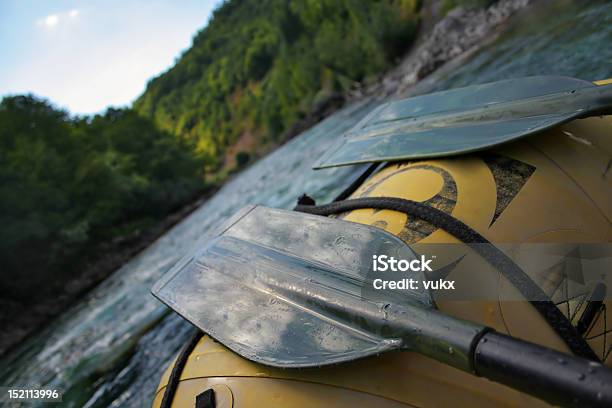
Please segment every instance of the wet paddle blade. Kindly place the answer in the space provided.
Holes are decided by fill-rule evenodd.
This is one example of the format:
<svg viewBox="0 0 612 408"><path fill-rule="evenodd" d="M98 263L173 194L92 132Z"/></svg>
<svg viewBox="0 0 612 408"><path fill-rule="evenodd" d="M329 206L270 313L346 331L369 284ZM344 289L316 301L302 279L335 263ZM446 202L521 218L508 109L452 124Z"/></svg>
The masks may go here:
<svg viewBox="0 0 612 408"><path fill-rule="evenodd" d="M402 292L394 296L385 291L384 300L363 291L369 280L373 255L387 255L403 259L414 259L414 253L399 239L377 228L319 216L262 207L247 207L227 222L218 235L174 267L153 289L153 294L192 323L237 353L251 360L274 366L293 367L317 366L355 359L407 346L398 336L380 334L390 302L396 307L415 309L417 314L433 306L427 290ZM423 273L415 273L415 278L424 279Z"/></svg>
<svg viewBox="0 0 612 408"><path fill-rule="evenodd" d="M554 76L537 76L454 89L387 103L377 108L344 135L315 168L325 168L359 163L417 159L456 155L481 150L529 135L577 118L612 111L612 85L597 86L592 83L571 78Z"/></svg>

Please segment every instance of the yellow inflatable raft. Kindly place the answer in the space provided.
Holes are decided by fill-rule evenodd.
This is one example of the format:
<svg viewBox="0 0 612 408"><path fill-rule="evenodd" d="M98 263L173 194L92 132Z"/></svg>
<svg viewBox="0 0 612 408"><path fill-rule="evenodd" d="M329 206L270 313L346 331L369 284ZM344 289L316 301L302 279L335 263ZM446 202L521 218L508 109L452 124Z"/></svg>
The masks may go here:
<svg viewBox="0 0 612 408"><path fill-rule="evenodd" d="M425 203L452 215L494 243L609 243L612 238L612 116L596 116L570 122L531 136L486 150L453 157L389 163L383 166L357 189L350 197L398 197ZM545 402L488 380L476 377L413 352L391 353L333 366L313 369L278 369L257 364L242 358L205 335L191 353L183 370L172 407L193 407L197 397L207 390L214 391L215 406L219 408L242 407L492 407L532 407L549 406ZM474 302L440 301L437 305L442 312L491 327L499 332L568 353L566 345L528 302L498 300ZM383 228L408 244L447 243L457 242L456 238L424 221L390 210L361 209L340 215L345 220ZM611 367L612 316L607 300L596 314L583 336L602 362ZM577 305L568 299L557 305L575 325L585 303ZM161 379L153 405L159 408L172 368L172 364ZM502 280L503 292L517 291L508 282ZM460 266L450 274L463 273Z"/></svg>

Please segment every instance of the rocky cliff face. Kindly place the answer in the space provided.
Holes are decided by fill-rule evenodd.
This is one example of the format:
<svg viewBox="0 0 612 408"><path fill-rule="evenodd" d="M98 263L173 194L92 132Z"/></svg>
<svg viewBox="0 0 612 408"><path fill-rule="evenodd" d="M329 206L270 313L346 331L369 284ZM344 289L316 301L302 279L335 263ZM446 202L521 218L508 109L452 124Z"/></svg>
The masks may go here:
<svg viewBox="0 0 612 408"><path fill-rule="evenodd" d="M425 15L421 30L420 40L415 46L397 66L382 77L379 82L369 86L359 86L349 95L349 99L357 99L367 96L374 96L380 99L404 95L412 86L443 65L482 45L494 33L495 29L517 11L529 5L534 0L499 0L491 6L485 9L460 7L454 9L431 27L432 20L439 11L435 10ZM436 2L433 2L432 8L436 9Z"/></svg>

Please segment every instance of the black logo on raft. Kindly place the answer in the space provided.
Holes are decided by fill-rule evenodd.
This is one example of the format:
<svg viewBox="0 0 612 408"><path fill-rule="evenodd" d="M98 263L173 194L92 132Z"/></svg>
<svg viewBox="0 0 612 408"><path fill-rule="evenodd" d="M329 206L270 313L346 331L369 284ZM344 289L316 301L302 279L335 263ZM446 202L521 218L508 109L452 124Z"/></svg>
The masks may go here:
<svg viewBox="0 0 612 408"><path fill-rule="evenodd" d="M489 169L494 179L496 188L496 206L490 225L491 227L526 183L534 172L535 166L504 156L489 153L482 155L482 160ZM441 188L435 195L421 202L442 211L450 215L456 206L458 198L458 191L457 184L450 172L443 168L434 164L410 163L401 163L396 165L396 169L365 188L358 197L368 196L390 179L404 173L420 170L426 170L431 171L439 175L443 181ZM432 234L438 229L426 221L409 216L406 223L397 235L401 239L408 244L416 243ZM378 227L385 228L387 223L384 219L379 219L370 224ZM372 210L375 215L381 210Z"/></svg>

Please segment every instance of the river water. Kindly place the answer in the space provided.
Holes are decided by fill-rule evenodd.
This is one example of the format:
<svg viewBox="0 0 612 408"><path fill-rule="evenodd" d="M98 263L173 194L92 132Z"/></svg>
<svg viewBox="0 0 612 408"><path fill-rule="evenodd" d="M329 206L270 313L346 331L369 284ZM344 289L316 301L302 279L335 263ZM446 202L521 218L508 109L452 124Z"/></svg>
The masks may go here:
<svg viewBox="0 0 612 408"><path fill-rule="evenodd" d="M310 168L334 141L372 108L377 102L365 101L343 109L278 149L237 176L201 207L169 231L151 246L121 268L81 301L0 362L0 385L54 388L63 391L63 406L78 407L116 406L121 407L149 406L161 374L187 337L190 327L150 295L150 288L196 241L244 205L251 203L290 209L299 195L306 192L321 202L327 202L350 182L355 173L352 167L314 171ZM521 76L545 74L567 75L592 80L612 77L612 2L562 1L544 1L512 17L496 37L468 58L441 69L419 84L412 92L419 93Z"/></svg>

